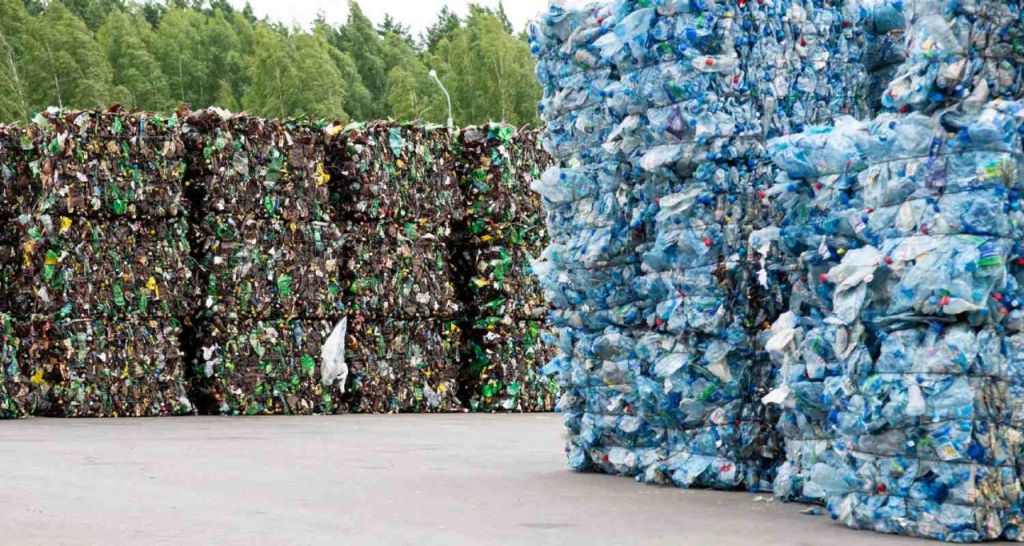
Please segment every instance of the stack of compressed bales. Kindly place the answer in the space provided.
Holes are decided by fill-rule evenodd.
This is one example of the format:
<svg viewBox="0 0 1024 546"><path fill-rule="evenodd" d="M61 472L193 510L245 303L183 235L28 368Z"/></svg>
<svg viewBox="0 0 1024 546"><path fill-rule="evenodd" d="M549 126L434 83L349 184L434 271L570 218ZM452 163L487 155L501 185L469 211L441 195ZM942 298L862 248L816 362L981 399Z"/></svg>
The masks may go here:
<svg viewBox="0 0 1024 546"><path fill-rule="evenodd" d="M851 190L855 187L858 174L866 167L864 157L868 125L845 117L828 126L809 128L806 132L777 139L769 143L769 152L780 171L776 185L765 192L777 211L777 225L765 235L766 242L776 243L782 271L787 275L790 291L786 312L773 324L767 348L779 368L777 387L764 401L782 408L779 428L785 440L786 456L774 482L775 495L784 500L823 502L827 493L807 481L814 464L833 458L832 443L836 436L835 426L827 420L831 408L823 395L825 380L842 375L835 351L845 349L844 340L835 338L839 333L825 322L832 313L832 292L826 276L847 251L858 247L856 232L842 222L844 215L858 222L862 215L862 205Z"/></svg>
<svg viewBox="0 0 1024 546"><path fill-rule="evenodd" d="M465 213L455 171L452 131L446 128L388 122L328 127L325 133L334 204L345 236L340 264L343 300L349 313L346 359L352 379L351 392L344 409L356 412L448 411L460 407L458 396L459 354L462 330L458 325L460 310L452 267L452 223L463 219Z"/></svg>
<svg viewBox="0 0 1024 546"><path fill-rule="evenodd" d="M1019 129L1024 125L1024 111L1018 103L995 101L977 111L878 118L868 126L864 169L851 190L856 206L836 213L838 226L859 242L821 279L831 284L831 312L820 331L830 340L831 352L822 355L825 367L839 372L824 379L823 399L829 404L825 426L834 429L833 451L809 469L809 487L826 494L832 514L852 527L956 541L1014 538L1019 534L1019 476L1016 467L1022 439L1014 403L1022 381L1015 364L1024 312L1018 311L1020 292L1012 263L1018 260L1021 223L1017 193L1024 178Z"/></svg>
<svg viewBox="0 0 1024 546"><path fill-rule="evenodd" d="M775 324L777 354L789 366L776 400L790 408L794 433L817 431L825 439L790 462L789 482L775 485L797 497L827 501L834 517L855 528L962 542L1020 537L1019 412L1016 407L1024 379L1017 370L1022 312L1019 308L1020 210L1022 109L1019 103L991 99L1020 97L1020 7L1006 1L981 4L907 2L907 60L882 98L883 107L900 110L904 115L884 115L866 123L849 122L771 144L775 160L788 171L777 195L791 223L781 229L794 257L794 276L803 277L803 296L793 295L792 312Z"/></svg>
<svg viewBox="0 0 1024 546"><path fill-rule="evenodd" d="M301 121L280 122L224 113L211 109L189 115L182 130L192 160L189 193L194 208L190 235L200 288L199 308L190 326L188 345L194 353L194 395L202 412L228 414L308 414L335 410L341 406L344 383L321 368L325 343L336 330L344 336L344 312L342 276L342 234L332 215L321 126Z"/></svg>
<svg viewBox="0 0 1024 546"><path fill-rule="evenodd" d="M759 399L773 386L773 365L761 346L763 328L780 314L787 289L785 276L748 255L747 242L774 219L762 192L775 176L765 156L764 138L794 132L842 113L861 113L865 75L862 65L850 62L848 30L838 9L795 1L781 5L747 2L707 4L666 0L652 3L614 2L569 12L556 7L531 29L532 46L539 59L538 75L547 96L542 107L548 126L547 147L560 161L560 168L547 173L537 187L546 200L552 244L536 268L556 309L552 317L564 355L552 363L569 390L562 406L571 432L569 451L571 466L642 476L644 480L688 486L767 488L776 453L772 417Z"/></svg>
<svg viewBox="0 0 1024 546"><path fill-rule="evenodd" d="M537 133L502 124L465 128L457 136L458 157L456 171L466 204L466 215L458 244L457 265L465 274L460 280L467 321L464 366L461 383L462 400L474 411L552 411L557 400L558 387L554 379L539 373L552 358L552 349L540 343L547 309L539 283L530 271L530 262L542 253L548 241L540 198L529 186L549 166L550 158L540 146Z"/></svg>
<svg viewBox="0 0 1024 546"><path fill-rule="evenodd" d="M639 321L632 285L640 275L637 248L615 237L634 235L634 242L643 242L643 235L631 223L634 208L633 181L626 177L633 167L614 154L605 155L600 146L616 124L616 118L604 106L605 93L617 79L617 73L594 52L592 45L602 33L602 21L612 28L616 15L610 6L595 5L573 10L554 7L530 28L531 49L538 59L536 73L544 93L541 112L546 124L544 145L558 163L532 185L544 200L551 244L533 266L553 310L550 317L554 331L548 340L561 352L544 371L555 371L564 392L557 408L564 413L568 434L566 450L571 468L582 471L596 470L634 475L639 471L638 456L662 447L664 431L648 426L634 416L637 367L631 349L636 344L630 328Z"/></svg>
<svg viewBox="0 0 1024 546"><path fill-rule="evenodd" d="M184 360L180 349L181 319L190 313L196 290L190 266L183 194L184 148L176 133L177 119L139 113L50 111L37 115L22 136L22 152L30 157L31 176L24 199L13 201L18 217L3 224L6 268L5 306L13 321L23 369L36 390L36 412L60 416L149 416L188 413L193 410L186 393ZM25 181L23 171L12 178Z"/></svg>

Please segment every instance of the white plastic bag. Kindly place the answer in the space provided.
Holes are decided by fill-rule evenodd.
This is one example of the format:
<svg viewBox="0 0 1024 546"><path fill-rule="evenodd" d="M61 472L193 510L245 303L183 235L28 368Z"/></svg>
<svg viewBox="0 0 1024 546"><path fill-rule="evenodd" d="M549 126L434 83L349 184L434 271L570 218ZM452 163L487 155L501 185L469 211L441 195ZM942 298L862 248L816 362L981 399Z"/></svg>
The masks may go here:
<svg viewBox="0 0 1024 546"><path fill-rule="evenodd" d="M347 335L347 317L339 322L322 347L321 356L322 360L321 373L321 381L324 386L333 385L336 380L340 380L340 392L344 394L349 370L345 360L345 343Z"/></svg>

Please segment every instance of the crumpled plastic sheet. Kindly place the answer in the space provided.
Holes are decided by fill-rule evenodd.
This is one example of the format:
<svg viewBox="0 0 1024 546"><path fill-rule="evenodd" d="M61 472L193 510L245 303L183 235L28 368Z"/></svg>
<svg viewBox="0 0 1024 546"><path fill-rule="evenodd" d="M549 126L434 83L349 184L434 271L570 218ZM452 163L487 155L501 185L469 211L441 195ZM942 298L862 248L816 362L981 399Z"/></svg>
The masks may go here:
<svg viewBox="0 0 1024 546"><path fill-rule="evenodd" d="M181 130L183 140L190 156L189 195L198 208L198 214L258 215L263 217L299 222L328 221L332 217L330 177L325 166L325 149L321 124L299 120L278 121L232 114L211 108L187 115Z"/></svg>
<svg viewBox="0 0 1024 546"><path fill-rule="evenodd" d="M459 356L463 332L456 320L425 320L408 321L387 319L369 320L350 319L346 349L346 361L350 370L350 385L343 410L355 413L441 413L460 410L462 406L458 398Z"/></svg>
<svg viewBox="0 0 1024 546"><path fill-rule="evenodd" d="M903 111L914 110L933 111L949 105L953 102L962 101L979 107L994 99L1020 99L1024 69L1024 20L1021 16L1022 4L1015 0L1002 0L987 2L962 2L951 0L910 0L904 2L903 8L908 24L906 28L906 60L882 97L884 107Z"/></svg>
<svg viewBox="0 0 1024 546"><path fill-rule="evenodd" d="M457 297L451 253L446 240L437 238L432 233L420 233L414 224L403 225L391 223L362 224L354 223L344 228L344 247L342 251L341 271L345 305L351 315L369 318L416 319L453 318L459 314L461 307Z"/></svg>
<svg viewBox="0 0 1024 546"><path fill-rule="evenodd" d="M194 250L198 258L198 283L202 287L201 316L213 314L254 318L287 318L326 319L345 315L344 305L343 250L344 237L337 224L329 222L310 222L302 223L248 216L206 215L191 225Z"/></svg>
<svg viewBox="0 0 1024 546"><path fill-rule="evenodd" d="M323 385L321 374L321 355L324 344L336 327L336 321L305 319L233 319L216 315L210 319L199 321L194 328L193 392L202 413L229 415L304 415L333 412L342 406L342 385Z"/></svg>
<svg viewBox="0 0 1024 546"><path fill-rule="evenodd" d="M135 317L63 319L35 316L22 320L15 330L20 336L23 367L35 389L36 403L34 414L57 417L148 417L191 414L194 410L188 398L184 361L180 342L181 328L176 319Z"/></svg>
<svg viewBox="0 0 1024 546"><path fill-rule="evenodd" d="M549 412L554 410L560 394L557 379L541 374L541 369L556 356L555 348L542 342L545 329L544 321L521 321L506 317L491 317L476 320L467 332L466 364L461 381L465 403L473 412Z"/></svg>
<svg viewBox="0 0 1024 546"><path fill-rule="evenodd" d="M11 244L0 243L9 250L0 250L4 263L16 258L19 263L6 266L11 283L8 288L9 297L0 302L0 308L18 315L40 314L67 317L184 317L193 311L196 298L196 287L189 257L188 225L185 219L175 218L160 220L119 218L108 220L74 216L40 216L21 216L0 230L15 234L0 238L17 242L16 253L10 250Z"/></svg>
<svg viewBox="0 0 1024 546"><path fill-rule="evenodd" d="M177 118L141 113L78 111L50 109L36 115L24 132L24 148L31 144L29 166L32 172L32 188L18 206L17 214L43 214L110 218L121 217L153 219L184 216L189 208L185 195L185 147L179 135Z"/></svg>
<svg viewBox="0 0 1024 546"><path fill-rule="evenodd" d="M1024 117L1019 103L996 101L975 109L970 103L932 115L882 116L868 123L847 122L773 145L773 156L790 174L778 198L803 225L786 226L782 237L798 257L811 287L802 298L804 317L785 316L774 326L790 360L782 375L794 427L784 431L788 440L815 429L830 442L803 443L802 459L792 459L791 490L813 499L827 498L832 515L852 527L960 542L1020 538L1019 475L1015 466L1021 440L1019 415L1015 412L1023 378L1015 368L1022 320L1018 279L1022 219L1017 195L1024 176L1020 131Z"/></svg>
<svg viewBox="0 0 1024 546"><path fill-rule="evenodd" d="M440 236L448 230L451 223L465 217L465 207L455 170L454 134L445 127L382 122L354 123L348 126L332 125L323 129L329 161L328 169L339 215L346 221L369 223L387 221L399 224L412 223L418 225L420 230Z"/></svg>

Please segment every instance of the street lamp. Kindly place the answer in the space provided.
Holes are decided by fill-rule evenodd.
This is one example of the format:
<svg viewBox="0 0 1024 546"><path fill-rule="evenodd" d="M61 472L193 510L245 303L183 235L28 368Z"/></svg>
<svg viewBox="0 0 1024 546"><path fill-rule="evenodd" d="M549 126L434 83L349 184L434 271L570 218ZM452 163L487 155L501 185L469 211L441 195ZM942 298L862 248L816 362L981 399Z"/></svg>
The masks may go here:
<svg viewBox="0 0 1024 546"><path fill-rule="evenodd" d="M449 113L447 122L447 126L451 128L454 126L453 119L453 113L451 99L450 95L438 76L436 70L430 70L429 74L437 83L439 85L446 96L448 104L448 111Z"/></svg>

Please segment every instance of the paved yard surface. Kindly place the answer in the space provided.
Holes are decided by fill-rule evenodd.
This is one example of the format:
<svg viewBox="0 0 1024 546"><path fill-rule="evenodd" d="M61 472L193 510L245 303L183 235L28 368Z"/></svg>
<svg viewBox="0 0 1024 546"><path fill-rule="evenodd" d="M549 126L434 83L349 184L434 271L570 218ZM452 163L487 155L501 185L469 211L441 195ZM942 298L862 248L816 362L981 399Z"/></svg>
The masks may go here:
<svg viewBox="0 0 1024 546"><path fill-rule="evenodd" d="M563 465L560 416L450 416L413 416L280 418L196 418L90 421L32 420L0 423L0 542L4 545L334 545L615 545L650 544L734 546L922 545L928 542L850 531L825 518L801 515L799 506L755 501L752 494L701 492L638 485L628 479L571 473Z"/></svg>

